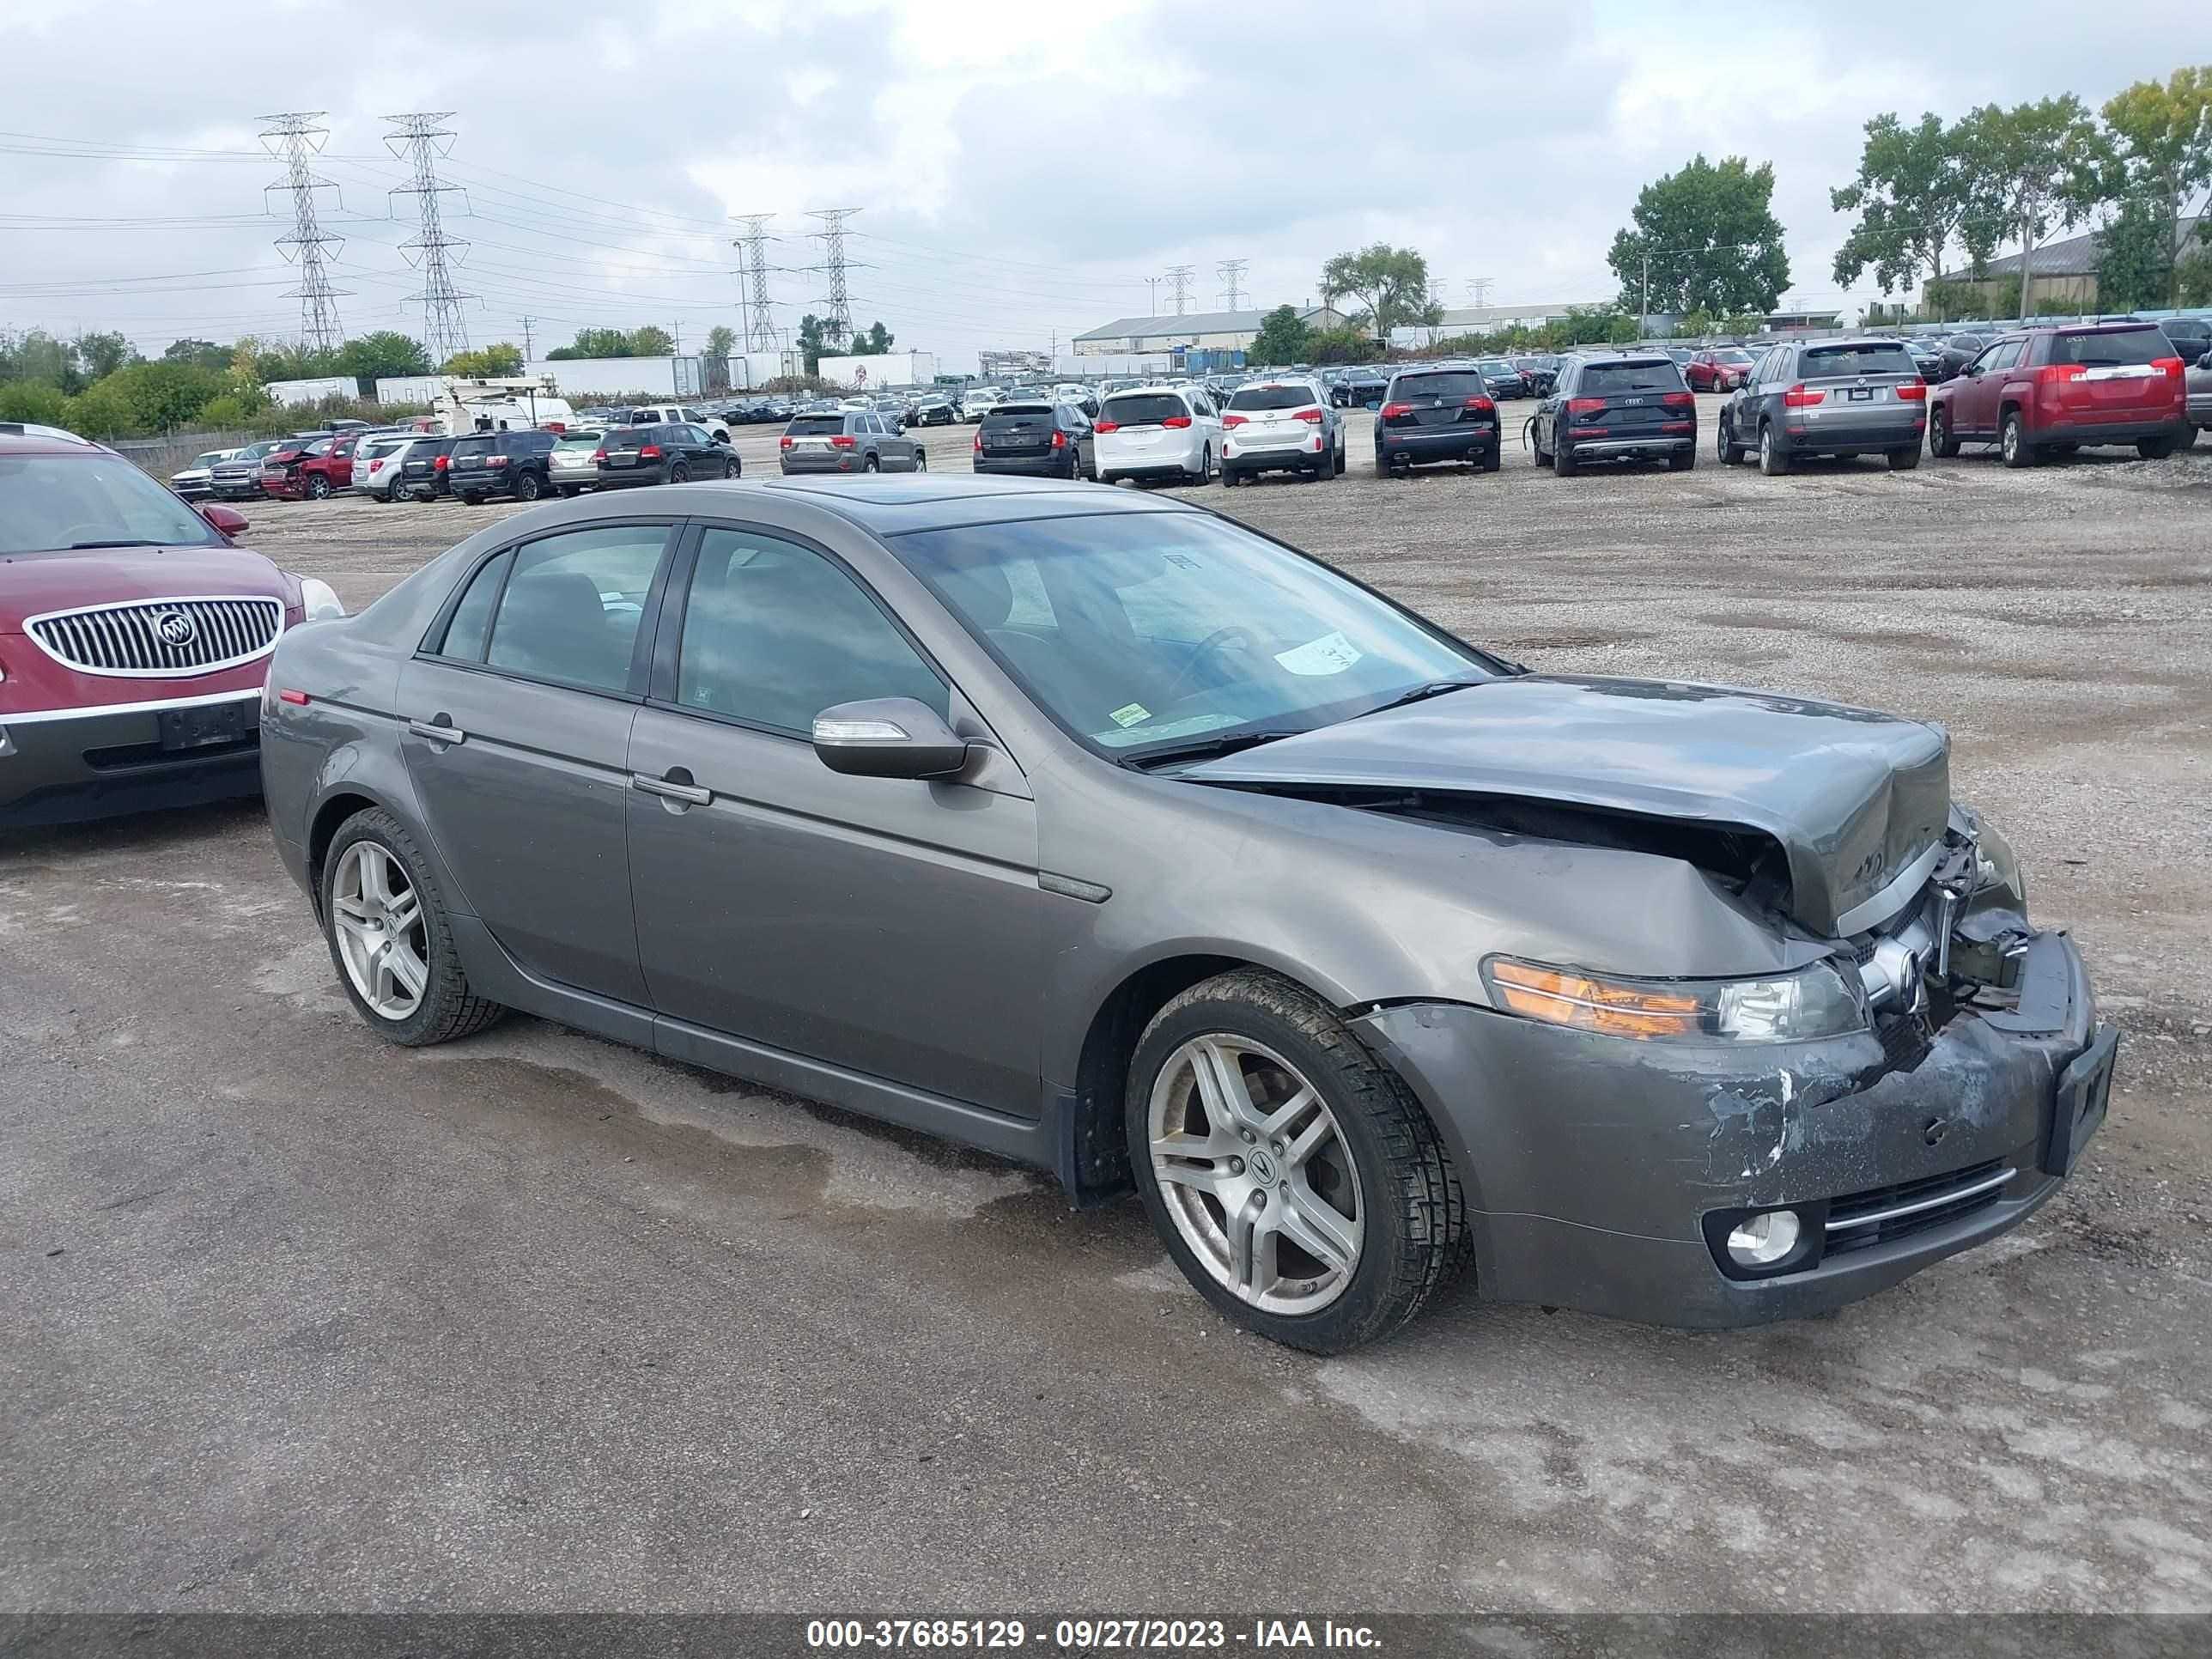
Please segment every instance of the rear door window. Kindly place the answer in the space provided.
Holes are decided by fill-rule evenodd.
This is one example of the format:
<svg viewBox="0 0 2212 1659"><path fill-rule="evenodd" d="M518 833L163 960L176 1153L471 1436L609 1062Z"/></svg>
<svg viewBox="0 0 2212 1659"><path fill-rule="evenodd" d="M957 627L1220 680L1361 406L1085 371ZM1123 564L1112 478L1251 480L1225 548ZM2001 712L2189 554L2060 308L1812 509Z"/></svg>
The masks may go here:
<svg viewBox="0 0 2212 1659"><path fill-rule="evenodd" d="M1804 349L1800 368L1804 378L1894 374L1917 378L1917 366L1911 353L1899 343L1857 343L1832 345L1813 345Z"/></svg>
<svg viewBox="0 0 2212 1659"><path fill-rule="evenodd" d="M1586 365L1577 390L1584 395L1606 396L1638 392L1674 391L1685 389L1679 368L1671 358L1661 357L1644 362L1610 362Z"/></svg>
<svg viewBox="0 0 2212 1659"><path fill-rule="evenodd" d="M1190 412L1179 397L1172 394L1121 394L1108 399L1102 410L1102 419L1124 427L1158 424L1169 419L1186 417Z"/></svg>
<svg viewBox="0 0 2212 1659"><path fill-rule="evenodd" d="M486 658L489 666L592 690L620 693L627 689L644 602L667 538L666 526L647 525L586 529L550 536L517 550L513 574L499 602Z"/></svg>
<svg viewBox="0 0 2212 1659"><path fill-rule="evenodd" d="M439 653L445 656L477 663L483 660L495 604L514 555L510 551L499 554L479 568L452 614Z"/></svg>
<svg viewBox="0 0 2212 1659"><path fill-rule="evenodd" d="M2076 364L2092 368L2146 365L2176 356L2173 345L2159 327L2146 327L2142 329L2057 334L2051 343L2051 362L2057 364Z"/></svg>

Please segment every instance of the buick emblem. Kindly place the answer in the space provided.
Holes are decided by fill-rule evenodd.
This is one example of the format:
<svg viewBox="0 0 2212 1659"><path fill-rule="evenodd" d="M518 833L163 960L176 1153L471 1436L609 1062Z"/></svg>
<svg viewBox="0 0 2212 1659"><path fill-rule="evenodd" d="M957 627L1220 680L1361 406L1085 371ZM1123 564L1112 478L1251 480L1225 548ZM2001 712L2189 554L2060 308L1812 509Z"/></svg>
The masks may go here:
<svg viewBox="0 0 2212 1659"><path fill-rule="evenodd" d="M180 647L191 644L198 635L196 623L188 613L173 611L162 614L156 619L155 629L160 637L166 644Z"/></svg>

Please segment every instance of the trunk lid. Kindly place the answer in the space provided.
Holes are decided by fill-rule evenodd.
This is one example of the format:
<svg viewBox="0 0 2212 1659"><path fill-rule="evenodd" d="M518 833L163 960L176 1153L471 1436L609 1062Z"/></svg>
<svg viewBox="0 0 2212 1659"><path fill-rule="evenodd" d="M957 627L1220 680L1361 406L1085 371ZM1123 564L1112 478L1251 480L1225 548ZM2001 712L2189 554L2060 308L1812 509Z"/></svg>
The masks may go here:
<svg viewBox="0 0 2212 1659"><path fill-rule="evenodd" d="M1859 931L1884 918L1867 907L1907 878L1945 836L1950 808L1948 737L1939 727L1873 711L1741 690L1680 683L1533 675L1498 679L1399 709L1386 710L1197 764L1176 775L1205 784L1392 790L1566 803L1644 819L1746 828L1770 838L1785 855L1790 881L1785 908L1802 926L1824 937Z"/></svg>

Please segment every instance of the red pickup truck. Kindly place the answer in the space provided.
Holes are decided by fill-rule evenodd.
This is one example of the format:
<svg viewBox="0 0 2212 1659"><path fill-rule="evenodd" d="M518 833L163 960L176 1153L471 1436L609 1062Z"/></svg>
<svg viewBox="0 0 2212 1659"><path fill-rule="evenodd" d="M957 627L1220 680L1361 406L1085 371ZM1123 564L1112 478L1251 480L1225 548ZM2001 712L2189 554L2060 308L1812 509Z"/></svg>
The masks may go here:
<svg viewBox="0 0 2212 1659"><path fill-rule="evenodd" d="M2081 446L2132 444L2144 459L2162 459L2180 445L2189 428L2184 363L2163 331L2152 323L2124 323L2017 331L1997 337L1954 377L1930 390L1928 437L1930 453L1940 457L1955 455L1963 442L1996 443L2008 467L2030 466L2049 454L2069 454Z"/></svg>
<svg viewBox="0 0 2212 1659"><path fill-rule="evenodd" d="M358 428L334 434L321 434L289 443L264 459L262 479L264 494L283 500L322 499L352 486L352 455L365 433Z"/></svg>

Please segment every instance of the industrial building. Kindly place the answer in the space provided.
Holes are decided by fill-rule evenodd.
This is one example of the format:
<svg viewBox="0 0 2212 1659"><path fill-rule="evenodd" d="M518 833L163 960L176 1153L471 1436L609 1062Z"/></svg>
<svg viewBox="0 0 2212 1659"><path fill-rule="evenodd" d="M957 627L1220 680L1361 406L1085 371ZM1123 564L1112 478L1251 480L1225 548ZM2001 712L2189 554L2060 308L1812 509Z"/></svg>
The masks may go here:
<svg viewBox="0 0 2212 1659"><path fill-rule="evenodd" d="M2094 231L2039 245L2029 260L2031 305L2040 305L2043 301L2068 302L2085 312L2095 311L2100 304L2098 274L2103 252L2101 234ZM1939 281L1970 287L1978 296L1978 309L1985 313L1994 310L2000 300L1999 288L2020 279L2023 263L2021 254L2016 252L1989 259L1979 276L1970 271L1945 273ZM2183 248L2186 251L2204 224L2202 217L2191 216L2181 220Z"/></svg>
<svg viewBox="0 0 2212 1659"><path fill-rule="evenodd" d="M1124 317L1076 336L1070 344L1078 356L1174 354L1184 351L1240 352L1249 347L1262 325L1267 312L1260 309ZM1300 307L1298 319L1314 330L1342 327L1349 319L1331 305Z"/></svg>

